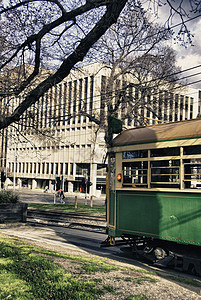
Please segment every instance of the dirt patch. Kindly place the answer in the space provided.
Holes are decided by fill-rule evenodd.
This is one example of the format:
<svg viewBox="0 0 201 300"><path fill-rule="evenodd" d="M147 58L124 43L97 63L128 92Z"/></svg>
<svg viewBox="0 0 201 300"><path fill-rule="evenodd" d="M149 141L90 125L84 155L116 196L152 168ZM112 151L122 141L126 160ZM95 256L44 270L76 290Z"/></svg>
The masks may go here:
<svg viewBox="0 0 201 300"><path fill-rule="evenodd" d="M65 269L67 273L69 273L76 278L83 281L93 281L96 287L100 292L98 299L111 300L122 299L133 299L131 297L138 300L151 299L170 300L175 299L182 300L201 299L201 288L194 286L191 284L187 284L182 281L183 276L181 276L181 282L175 281L174 277L168 278L163 273L163 277L147 272L142 268L114 260L93 255L85 251L78 247L67 247L67 245L61 241L55 243L49 239L48 241L36 239L35 235L33 240L30 237L32 237L31 232L29 238L25 237L26 233L24 231L24 237L19 237L29 244L40 247L44 249L75 256L75 255L82 259L61 258L63 257L47 256ZM15 230L9 230L3 233L13 236L17 243L19 229L15 227ZM136 298L134 297L140 294L140 297ZM110 267L108 271L106 266ZM199 282L201 284L200 279Z"/></svg>
<svg viewBox="0 0 201 300"><path fill-rule="evenodd" d="M201 299L201 297L196 293L168 280L160 278L158 276L137 270L128 268L115 270L108 272L100 271L88 273L88 274L82 270L80 263L73 262L68 260L66 261L60 258L53 259L58 263L70 273L79 277L81 280L85 281L96 280L96 287L105 293L97 298L100 299L126 299L131 296L143 295L149 299L172 299ZM197 291L199 294L199 289Z"/></svg>
<svg viewBox="0 0 201 300"><path fill-rule="evenodd" d="M48 257L65 269L67 273L69 273L79 279L85 281L96 281L96 287L102 294L97 298L106 300L127 299L132 296L134 297L141 296L141 298L134 298L137 299L152 299L169 300L176 299L180 300L187 299L201 299L201 288L195 287L189 284L175 282L174 280L164 279L159 276L145 271L140 268L134 268L127 264L117 262L106 258L102 258L85 253L76 253L65 248L53 246L46 244L37 243L32 241L31 244L33 244L43 248L71 255L78 255L84 258L92 258L100 260L107 264L113 265L114 267L118 267L118 269L111 270L107 272L103 270L99 271L86 271L85 264L87 263L74 260L49 256Z"/></svg>

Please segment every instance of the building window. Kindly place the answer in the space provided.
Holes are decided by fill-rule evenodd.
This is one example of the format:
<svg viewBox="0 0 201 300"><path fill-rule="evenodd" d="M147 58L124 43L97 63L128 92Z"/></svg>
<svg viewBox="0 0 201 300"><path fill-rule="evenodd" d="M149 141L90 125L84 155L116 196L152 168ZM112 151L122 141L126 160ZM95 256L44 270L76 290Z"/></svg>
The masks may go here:
<svg viewBox="0 0 201 300"><path fill-rule="evenodd" d="M59 88L59 100L58 115L58 126L60 126L61 122L61 107L62 93L62 86L60 83Z"/></svg>
<svg viewBox="0 0 201 300"><path fill-rule="evenodd" d="M180 98L180 120L183 120L183 115L184 101L184 96L181 95Z"/></svg>
<svg viewBox="0 0 201 300"><path fill-rule="evenodd" d="M76 175L82 175L82 168L78 165L76 163Z"/></svg>
<svg viewBox="0 0 201 300"><path fill-rule="evenodd" d="M65 175L68 175L68 163L65 163Z"/></svg>
<svg viewBox="0 0 201 300"><path fill-rule="evenodd" d="M63 175L63 163L60 163L60 174Z"/></svg>
<svg viewBox="0 0 201 300"><path fill-rule="evenodd" d="M65 125L65 119L66 109L67 95L67 85L68 84L64 83L64 95L62 96L64 96L63 111L63 125Z"/></svg>
<svg viewBox="0 0 201 300"><path fill-rule="evenodd" d="M91 76L90 79L90 101L89 114L92 115L93 105L93 99L94 85L94 76Z"/></svg>
<svg viewBox="0 0 201 300"><path fill-rule="evenodd" d="M46 174L49 174L49 163L46 163Z"/></svg>
<svg viewBox="0 0 201 300"><path fill-rule="evenodd" d="M80 112L82 107L82 95L83 85L83 81L81 78L79 81L79 99L78 108L78 112ZM81 121L81 116L79 115L78 119L78 123L82 122Z"/></svg>
<svg viewBox="0 0 201 300"><path fill-rule="evenodd" d="M73 124L75 124L75 117L77 109L76 110L77 100L77 80L75 80L74 83L74 92L73 99L74 97L73 102L73 116L74 114L73 119Z"/></svg>
<svg viewBox="0 0 201 300"><path fill-rule="evenodd" d="M42 174L46 173L45 172L45 163L42 163Z"/></svg>
<svg viewBox="0 0 201 300"><path fill-rule="evenodd" d="M51 174L54 174L54 163L51 163Z"/></svg>
<svg viewBox="0 0 201 300"><path fill-rule="evenodd" d="M87 112L87 104L88 90L88 77L85 77L84 80L84 111ZM83 122L86 122L86 117L83 117Z"/></svg>
<svg viewBox="0 0 201 300"><path fill-rule="evenodd" d="M194 118L193 117L193 98L190 98L190 119Z"/></svg>
<svg viewBox="0 0 201 300"><path fill-rule="evenodd" d="M70 163L70 175L73 175L73 163Z"/></svg>
<svg viewBox="0 0 201 300"><path fill-rule="evenodd" d="M68 87L69 85L68 98L68 115L70 118L71 112L71 107L72 93L72 82L69 82ZM69 117L68 123L70 126L70 119Z"/></svg>
<svg viewBox="0 0 201 300"><path fill-rule="evenodd" d="M29 165L28 161L26 164L26 173L28 173Z"/></svg>
<svg viewBox="0 0 201 300"><path fill-rule="evenodd" d="M55 174L58 175L58 163L55 163Z"/></svg>

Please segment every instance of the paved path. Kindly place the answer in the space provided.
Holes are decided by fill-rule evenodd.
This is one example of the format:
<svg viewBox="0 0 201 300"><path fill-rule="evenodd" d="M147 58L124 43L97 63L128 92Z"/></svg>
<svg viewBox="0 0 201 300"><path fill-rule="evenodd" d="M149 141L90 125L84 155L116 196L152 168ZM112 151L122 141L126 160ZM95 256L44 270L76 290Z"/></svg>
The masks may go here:
<svg viewBox="0 0 201 300"><path fill-rule="evenodd" d="M59 198L57 195L51 192L46 192L46 193L42 190L33 190L25 188L18 190L17 188L15 192L19 195L20 201L28 203L56 203L60 203ZM85 194L79 193L65 193L65 199L64 199L66 203L73 204L75 203L75 196L77 196L78 205L79 204L89 204L90 202L90 197L87 193L87 199L85 199ZM99 198L95 197L93 197L93 205L105 205L105 195L101 195Z"/></svg>

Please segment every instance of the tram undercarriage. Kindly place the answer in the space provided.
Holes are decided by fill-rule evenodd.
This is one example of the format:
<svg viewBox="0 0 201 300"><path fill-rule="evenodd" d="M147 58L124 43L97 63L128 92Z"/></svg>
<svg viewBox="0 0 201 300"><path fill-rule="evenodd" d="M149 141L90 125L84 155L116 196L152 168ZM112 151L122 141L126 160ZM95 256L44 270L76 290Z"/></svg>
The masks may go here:
<svg viewBox="0 0 201 300"><path fill-rule="evenodd" d="M109 236L103 243L102 241L101 247L116 246L126 246L120 248L123 252L134 257L138 259L144 259L152 263L156 266L162 268L169 268L190 274L201 276L201 259L200 248L199 246L180 244L173 242L162 240L144 237L142 236L122 235L121 238L116 238Z"/></svg>

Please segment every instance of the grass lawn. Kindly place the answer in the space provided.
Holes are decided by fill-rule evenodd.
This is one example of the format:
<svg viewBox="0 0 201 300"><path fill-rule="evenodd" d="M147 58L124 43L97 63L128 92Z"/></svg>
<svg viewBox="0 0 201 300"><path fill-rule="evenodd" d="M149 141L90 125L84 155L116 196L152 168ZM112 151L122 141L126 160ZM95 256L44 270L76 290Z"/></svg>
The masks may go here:
<svg viewBox="0 0 201 300"><path fill-rule="evenodd" d="M42 299L59 299L63 300L68 299L95 299L99 295L104 294L104 287L102 290L96 287L97 283L95 279L84 281L77 276L75 276L61 267L50 258L54 257L60 257L70 261L77 261L84 273L100 271L107 272L115 268L115 267L99 261L91 259L88 260L84 258L55 252L43 249L33 246L24 243L18 239L14 239L0 234L0 299L17 299L21 300Z"/></svg>
<svg viewBox="0 0 201 300"><path fill-rule="evenodd" d="M78 212L83 212L95 214L99 214L103 215L106 213L106 209L105 206L94 206L91 208L90 206L86 205L78 205L78 206L76 209L73 204L47 204L29 203L28 206L28 208L44 209L53 210L67 211Z"/></svg>
<svg viewBox="0 0 201 300"><path fill-rule="evenodd" d="M78 256L49 250L32 245L18 238L10 237L0 233L0 299L31 300L41 300L45 299L62 300L69 299L82 300L105 299L119 299L132 300L136 299L141 300L151 299L155 293L165 293L166 288L163 281L160 284L160 278L153 273L142 270L138 270L134 268L117 266L106 258L100 259L95 256ZM170 290L174 294L178 287L177 286ZM170 291L168 295L171 299ZM193 284L192 280L189 284Z"/></svg>

